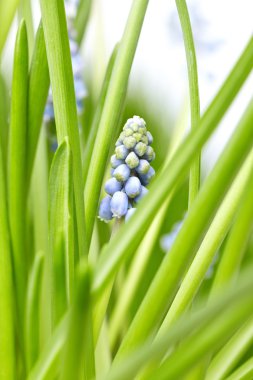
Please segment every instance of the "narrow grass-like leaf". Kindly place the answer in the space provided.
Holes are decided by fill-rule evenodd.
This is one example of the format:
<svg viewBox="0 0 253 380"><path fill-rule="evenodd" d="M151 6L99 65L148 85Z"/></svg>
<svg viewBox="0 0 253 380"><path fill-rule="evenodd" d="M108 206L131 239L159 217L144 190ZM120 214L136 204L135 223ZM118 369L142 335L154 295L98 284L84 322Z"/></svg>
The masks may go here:
<svg viewBox="0 0 253 380"><path fill-rule="evenodd" d="M228 377L224 380L251 380L253 376L253 357L244 363L237 369Z"/></svg>
<svg viewBox="0 0 253 380"><path fill-rule="evenodd" d="M250 347L253 341L253 319L251 318L227 343L219 352L213 359L207 371L205 379L207 380L218 379L216 380L224 379L227 374L231 371Z"/></svg>
<svg viewBox="0 0 253 380"><path fill-rule="evenodd" d="M0 277L1 281L0 292L0 368L0 378L14 380L16 379L15 345L14 320L14 302L13 281L12 272L11 251L9 235L7 204L6 183L2 150L2 146L0 143Z"/></svg>
<svg viewBox="0 0 253 380"><path fill-rule="evenodd" d="M79 45L80 45L85 34L85 33L89 19L90 14L92 5L92 0L82 0L79 5L77 15L74 23L77 36L76 35L76 39Z"/></svg>
<svg viewBox="0 0 253 380"><path fill-rule="evenodd" d="M118 120L122 105L124 99L130 72L138 41L148 3L148 0L134 0L120 45L115 62L103 110L100 121L97 135L91 159L85 190L85 204L87 228L87 236L88 242L90 242L94 225L102 182L108 156L114 135L115 127Z"/></svg>
<svg viewBox="0 0 253 380"><path fill-rule="evenodd" d="M28 286L26 305L25 326L25 335L26 357L26 367L28 372L31 369L37 359L39 353L40 345L39 333L40 325L40 317L39 319L40 311L38 305L38 301L40 297L44 259L44 255L42 252L38 252L35 259L29 279Z"/></svg>
<svg viewBox="0 0 253 380"><path fill-rule="evenodd" d="M250 271L246 276L242 276L238 287L231 289L225 289L225 293L221 294L206 307L190 315L185 315L184 318L176 322L173 328L160 337L156 341L152 342L147 338L145 342L142 346L133 348L135 349L125 357L118 361L114 361L110 370L107 376L105 376L106 380L116 380L120 378L121 380L133 378L139 372L142 367L151 361L156 360L161 360L170 347L174 346L191 334L199 329L207 326L218 315L223 313L227 309L232 307L236 309L241 301L241 297L248 299L253 284L251 278Z"/></svg>
<svg viewBox="0 0 253 380"><path fill-rule="evenodd" d="M189 90L190 95L191 115L191 128L194 129L199 126L200 114L200 104L199 95L198 80L197 63L195 50L193 36L191 26L190 19L187 7L185 0L176 0L176 4L180 20L184 40L187 63L188 70ZM200 156L197 156L195 160L192 165L190 173L189 190L189 207L192 204L198 192L200 183Z"/></svg>
<svg viewBox="0 0 253 380"><path fill-rule="evenodd" d="M8 2L2 1L1 0L0 7L0 23L1 27L0 40L0 56L2 53L2 51L12 22L19 3L19 0L9 0Z"/></svg>
<svg viewBox="0 0 253 380"><path fill-rule="evenodd" d="M205 232L211 219L227 189L252 145L253 136L251 125L253 118L253 102L251 102L248 107L236 130L218 162L203 186L182 227L169 253L165 258L156 275L145 297L123 342L120 350L121 354L144 339L146 335L153 331L174 295L180 280ZM166 322L163 326L166 330ZM198 128L196 132L201 131Z"/></svg>
<svg viewBox="0 0 253 380"><path fill-rule="evenodd" d="M26 144L27 122L27 102L28 80L28 51L27 36L25 23L23 20L18 28L15 49L13 75L11 111L10 127L8 160L8 186L9 208L9 215L13 255L15 286L17 294L18 312L21 324L23 323L24 307L24 303L26 291L27 272L25 252L25 217L26 195Z"/></svg>
<svg viewBox="0 0 253 380"><path fill-rule="evenodd" d="M32 369L27 378L27 380L50 380L55 379L59 372L59 364L63 347L66 340L66 336L69 317L67 313L57 327L54 332L50 340L44 348L38 360L35 365Z"/></svg>
<svg viewBox="0 0 253 380"><path fill-rule="evenodd" d="M40 22L36 36L35 45L29 75L29 87L28 110L28 131L27 142L28 146L27 171L27 178L29 183L31 176L33 166L42 122L43 115L49 88L49 74L48 67L45 44L43 28Z"/></svg>
<svg viewBox="0 0 253 380"><path fill-rule="evenodd" d="M155 212L159 209L171 190L179 183L187 172L190 165L191 161L211 134L231 103L252 69L253 43L253 38L252 38L235 66L215 98L201 119L199 128L191 132L187 139L182 143L177 151L177 153L162 173L158 174L156 179L150 187L150 190L139 206L139 210L131 217L131 223L127 223L111 241L105 248L99 260L95 271L95 275L93 287L93 293L97 295L103 290L105 283L110 281L125 257L132 254L137 247L144 235L152 219Z"/></svg>
<svg viewBox="0 0 253 380"><path fill-rule="evenodd" d="M51 167L49 181L49 228L50 244L52 260L52 290L53 318L53 325L55 326L62 316L67 306L67 300L72 299L74 275L74 252L73 229L73 202L72 179L72 157L68 140L66 137L58 148Z"/></svg>
<svg viewBox="0 0 253 380"><path fill-rule="evenodd" d="M234 277L235 277L239 270L240 264L252 231L253 225L253 202L252 198L253 180L253 162L251 168L251 175L248 182L245 186L245 191L242 197L241 202L241 207L236 218L236 220L232 228L221 259L215 278L213 286L213 292L215 292L223 286L223 285Z"/></svg>
<svg viewBox="0 0 253 380"><path fill-rule="evenodd" d="M214 350L222 346L222 345L250 316L253 310L252 299L249 298L250 293L247 293L245 299L243 296L238 305L227 308L220 314L206 327L204 327L184 340L180 345L162 364L154 373L149 376L149 380L158 380L177 379L182 378L184 374L208 354L214 352Z"/></svg>
<svg viewBox="0 0 253 380"><path fill-rule="evenodd" d="M31 54L32 50L33 52L34 44L34 36L33 17L32 13L31 4L32 0L20 0L20 9L21 18L24 18L25 22L26 22L28 39L29 53Z"/></svg>
<svg viewBox="0 0 253 380"><path fill-rule="evenodd" d="M70 317L67 336L63 358L62 374L61 379L64 380L68 380L71 378L83 380L93 379L95 375L94 350L92 342L91 311L90 284L91 280L91 272L89 268L85 263L82 262L77 272L77 285L75 294L75 298L72 309L70 313Z"/></svg>
<svg viewBox="0 0 253 380"><path fill-rule="evenodd" d="M0 75L0 141L3 158L3 162L5 173L6 171L7 154L8 138L8 122L7 124L8 116L8 103L7 98L8 100L7 89L4 80L1 74Z"/></svg>
<svg viewBox="0 0 253 380"><path fill-rule="evenodd" d="M118 49L118 45L116 45L111 55L107 68L104 80L102 86L101 91L96 109L92 123L91 128L88 139L85 149L83 159L83 172L84 184L86 180L91 160L92 154L97 133L103 109L108 88L110 81L113 68L116 56Z"/></svg>
<svg viewBox="0 0 253 380"><path fill-rule="evenodd" d="M46 46L53 97L54 108L58 143L60 144L67 135L69 142L73 158L73 176L75 207L75 211L77 222L79 256L87 254L87 245L85 239L85 223L84 208L83 191L82 168L79 135L73 77L67 28L64 4L63 0L40 0L42 17Z"/></svg>
<svg viewBox="0 0 253 380"><path fill-rule="evenodd" d="M208 231L191 265L184 278L169 310L164 320L167 327L171 325L186 310L196 293L203 280L206 273L212 261L227 233L232 223L235 214L241 202L242 197L250 175L253 162L253 155L251 152L243 167L236 178L224 200L216 214Z"/></svg>

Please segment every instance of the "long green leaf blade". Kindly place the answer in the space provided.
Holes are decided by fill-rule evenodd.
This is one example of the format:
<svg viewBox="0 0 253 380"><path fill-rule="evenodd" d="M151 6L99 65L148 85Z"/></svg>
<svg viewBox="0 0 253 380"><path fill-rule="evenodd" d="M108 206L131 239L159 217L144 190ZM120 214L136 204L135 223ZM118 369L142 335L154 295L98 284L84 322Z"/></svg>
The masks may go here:
<svg viewBox="0 0 253 380"><path fill-rule="evenodd" d="M8 164L8 185L9 207L9 215L13 255L15 281L15 285L17 294L18 310L20 321L22 324L24 311L24 303L26 291L27 272L25 252L26 252L25 243L25 227L26 183L26 144L27 122L27 102L28 80L28 49L27 36L25 23L23 20L19 27L16 40L14 60L12 91L11 113L10 126Z"/></svg>
<svg viewBox="0 0 253 380"><path fill-rule="evenodd" d="M73 178L74 188L75 208L77 223L79 254L81 256L87 254L87 245L85 239L85 226L84 207L83 190L82 169L80 143L78 128L76 104L75 100L73 76L72 69L68 36L64 4L63 0L40 0L46 47L53 98L58 143L60 144L67 135L69 142L73 158Z"/></svg>
<svg viewBox="0 0 253 380"><path fill-rule="evenodd" d="M28 143L27 173L28 183L29 183L35 158L36 150L40 132L44 110L46 102L49 86L49 74L48 67L45 44L43 28L40 22L36 36L35 44L29 75L29 87L28 110L28 128L27 145Z"/></svg>
<svg viewBox="0 0 253 380"><path fill-rule="evenodd" d="M38 254L36 255L29 280L28 287L26 304L25 327L25 334L26 356L26 367L28 372L31 369L37 359L39 353L40 345L39 337L40 321L39 317L40 313L38 305L38 301L40 298L41 285L44 262L44 256L42 252L38 252Z"/></svg>
<svg viewBox="0 0 253 380"><path fill-rule="evenodd" d="M9 0L8 2L2 1L1 0L0 7L0 23L1 27L0 40L0 56L2 53L2 51L12 22L16 11L18 6L19 0Z"/></svg>
<svg viewBox="0 0 253 380"><path fill-rule="evenodd" d="M200 114L200 102L199 98L198 77L196 54L195 49L190 19L187 7L186 0L176 0L176 4L180 20L184 40L188 71L189 91L190 96L191 114L191 128L194 129L199 126ZM189 205L190 207L198 193L200 182L200 156L197 156L195 160L192 164L190 173L189 190Z"/></svg>
<svg viewBox="0 0 253 380"><path fill-rule="evenodd" d="M66 137L57 150L51 167L49 181L49 229L50 245L52 261L52 294L53 316L53 325L56 325L64 313L67 306L68 300L72 299L74 275L74 252L73 229L73 202L72 179L72 157L68 140Z"/></svg>
<svg viewBox="0 0 253 380"><path fill-rule="evenodd" d="M11 252L8 219L6 186L4 164L1 143L0 146L0 277L1 281L0 292L0 368L0 378L13 380L16 378L15 371L16 366L15 357L15 343L14 320L14 302L13 282L12 271Z"/></svg>

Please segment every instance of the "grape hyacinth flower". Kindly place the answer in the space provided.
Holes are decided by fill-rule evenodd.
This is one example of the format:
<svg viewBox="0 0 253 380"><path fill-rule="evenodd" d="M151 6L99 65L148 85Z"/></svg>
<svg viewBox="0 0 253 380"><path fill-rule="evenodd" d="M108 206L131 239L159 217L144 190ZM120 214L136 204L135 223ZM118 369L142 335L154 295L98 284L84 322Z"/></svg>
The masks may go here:
<svg viewBox="0 0 253 380"><path fill-rule="evenodd" d="M70 50L71 56L72 68L74 80L74 85L76 101L77 112L78 116L81 116L84 110L84 100L87 95L87 90L84 82L82 77L83 67L83 63L81 55L79 50L79 46L76 40L76 31L74 26L74 22L77 12L79 4L79 0L65 0L65 8L67 21L69 40ZM50 132L50 126L54 123L55 117L54 112L52 91L50 87L44 113L43 120L48 128L49 139L52 147L57 147L57 142L56 138L55 133Z"/></svg>
<svg viewBox="0 0 253 380"><path fill-rule="evenodd" d="M155 159L155 154L153 149L150 145L154 141L151 133L147 130L145 121L140 116L133 116L133 118L128 119L115 145L115 151L111 158L111 178L107 180L104 187L107 194L101 201L99 209L99 218L107 223L113 218L124 218L126 222L135 211L137 203L147 194L148 190L146 187L155 174L154 170L150 164Z"/></svg>

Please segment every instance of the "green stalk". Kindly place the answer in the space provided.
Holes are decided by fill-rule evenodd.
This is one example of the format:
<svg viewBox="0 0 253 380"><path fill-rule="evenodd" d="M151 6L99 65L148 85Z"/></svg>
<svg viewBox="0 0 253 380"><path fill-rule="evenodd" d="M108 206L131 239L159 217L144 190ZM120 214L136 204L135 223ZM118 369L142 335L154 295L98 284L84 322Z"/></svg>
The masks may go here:
<svg viewBox="0 0 253 380"><path fill-rule="evenodd" d="M87 265L81 265L78 269L77 280L77 286L75 294L75 298L72 309L70 313L70 317L67 336L63 358L62 374L61 379L64 380L75 379L86 380L93 379L95 375L94 350L93 345L89 345L92 341L92 331L90 328L91 324L91 305L90 292L91 272Z"/></svg>
<svg viewBox="0 0 253 380"><path fill-rule="evenodd" d="M116 58L103 110L100 121L97 135L90 164L85 190L85 194L87 233L87 238L89 245L91 239L101 188L103 177L105 170L108 156L114 136L115 127L118 120L125 95L129 76L138 41L148 3L148 0L134 0Z"/></svg>
<svg viewBox="0 0 253 380"><path fill-rule="evenodd" d="M200 127L190 133L188 137L179 147L176 154L172 159L163 172L158 175L151 185L149 192L138 207L137 212L131 217L131 222L124 225L118 233L103 250L95 269L95 275L93 287L93 294L97 296L102 293L106 283L110 281L125 258L133 254L144 235L152 220L154 215L161 206L170 192L185 176L190 166L191 161L209 137L228 108L247 77L252 68L253 44L253 38L251 38L246 48L235 66L215 98L201 119L200 123Z"/></svg>
<svg viewBox="0 0 253 380"><path fill-rule="evenodd" d="M19 3L19 0L9 0L8 2L2 1L0 3L0 23L1 27L0 40L0 56L2 53L2 51L6 41L10 27L12 23L13 19Z"/></svg>
<svg viewBox="0 0 253 380"><path fill-rule="evenodd" d="M200 241L213 215L220 203L226 191L237 172L242 162L252 145L253 135L250 127L253 119L253 100L249 105L236 130L218 162L206 181L187 217L169 253L165 258L156 275L143 301L123 342L119 351L119 357L123 353L139 343L154 330L174 295L179 282L195 252L196 248ZM146 199L150 198L151 191L147 194ZM201 131L201 127L195 131Z"/></svg>
<svg viewBox="0 0 253 380"><path fill-rule="evenodd" d="M9 215L13 255L15 286L17 294L18 312L18 317L22 327L24 312L24 303L26 291L27 272L25 252L26 254L25 235L26 185L26 145L27 123L27 102L28 80L28 51L27 36L25 23L23 20L19 27L16 40L14 59L11 112L10 125L8 164L8 184L9 206Z"/></svg>
<svg viewBox="0 0 253 380"><path fill-rule="evenodd" d="M232 337L213 359L207 371L205 379L207 380L211 380L215 378L217 380L224 379L227 374L237 365L239 361L242 357L247 351L253 343L253 320L251 317L250 320Z"/></svg>
<svg viewBox="0 0 253 380"><path fill-rule="evenodd" d="M77 35L76 39L79 45L80 45L85 34L87 27L92 6L92 0L82 0L80 3L74 25L75 25L75 29L77 33Z"/></svg>
<svg viewBox="0 0 253 380"><path fill-rule="evenodd" d="M11 251L9 235L7 204L5 173L2 150L2 146L0 143L0 277L1 281L0 292L0 368L0 379L16 380L15 343L14 320L14 297L12 272Z"/></svg>
<svg viewBox="0 0 253 380"><path fill-rule="evenodd" d="M253 162L251 165L251 175L246 185L245 183L245 191L242 197L241 202L241 207L239 211L234 224L229 235L225 248L224 252L221 259L214 281L212 289L213 294L217 292L225 283L229 281L235 277L239 270L242 259L247 246L252 231L253 225L253 203L252 199L253 179Z"/></svg>
<svg viewBox="0 0 253 380"><path fill-rule="evenodd" d="M31 369L35 362L38 356L40 348L40 312L38 304L40 298L42 277L44 261L44 256L42 252L38 252L38 254L36 255L29 280L28 287L26 305L25 327L26 359L26 367L28 372Z"/></svg>
<svg viewBox="0 0 253 380"><path fill-rule="evenodd" d="M95 113L93 119L87 143L85 149L83 159L83 174L84 184L86 180L90 164L95 142L102 113L104 106L108 88L111 78L112 71L114 66L114 64L118 49L118 43L114 49L111 55L107 68L104 80L102 86L101 91Z"/></svg>
<svg viewBox="0 0 253 380"><path fill-rule="evenodd" d="M219 209L191 265L184 278L169 310L164 320L159 333L163 333L164 329L168 329L175 320L178 319L187 308L193 299L200 286L217 250L218 250L228 231L232 223L233 218L239 206L246 186L249 178L253 161L253 153L251 153L235 180Z"/></svg>
<svg viewBox="0 0 253 380"><path fill-rule="evenodd" d="M78 238L79 256L87 255L87 244L85 230L85 222L83 192L82 167L80 145L74 87L72 68L67 28L64 4L63 0L40 0L42 17L49 68L53 97L58 142L59 146L66 136L69 138L70 147L73 157L73 173L74 193Z"/></svg>
<svg viewBox="0 0 253 380"><path fill-rule="evenodd" d="M237 369L228 377L227 376L225 380L251 380L253 376L253 357L252 357L244 363Z"/></svg>
<svg viewBox="0 0 253 380"><path fill-rule="evenodd" d="M193 130L199 126L200 114L200 104L199 95L198 80L197 63L194 42L189 15L186 2L185 0L176 0L176 4L180 20L184 41L187 64L188 69L189 91L190 95L191 117L191 127ZM192 165L190 173L189 190L189 198L188 202L190 207L195 199L199 190L200 182L200 156L201 155L197 156Z"/></svg>
<svg viewBox="0 0 253 380"><path fill-rule="evenodd" d="M21 18L24 18L26 23L27 29L28 40L29 52L32 52L34 47L34 35L33 18L31 6L31 0L20 0L20 10Z"/></svg>
<svg viewBox="0 0 253 380"><path fill-rule="evenodd" d="M39 138L44 110L48 93L49 85L49 74L43 28L40 22L36 36L35 43L29 75L29 86L28 109L28 122L27 151L28 149L27 158L27 180L29 185L36 153L37 145Z"/></svg>

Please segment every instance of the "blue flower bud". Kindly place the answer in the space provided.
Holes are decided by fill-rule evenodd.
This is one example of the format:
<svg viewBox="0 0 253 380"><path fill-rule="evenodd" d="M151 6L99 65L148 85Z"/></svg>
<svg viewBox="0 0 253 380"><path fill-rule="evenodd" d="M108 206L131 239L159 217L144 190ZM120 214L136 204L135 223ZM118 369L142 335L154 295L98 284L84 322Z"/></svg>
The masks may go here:
<svg viewBox="0 0 253 380"><path fill-rule="evenodd" d="M74 78L74 80L75 94L77 99L82 99L86 97L87 95L87 90L82 79L82 78L77 76L77 77Z"/></svg>
<svg viewBox="0 0 253 380"><path fill-rule="evenodd" d="M135 146L137 141L136 140L133 136L128 136L130 137L125 137L123 141L123 143L127 149L131 149L135 147L133 146Z"/></svg>
<svg viewBox="0 0 253 380"><path fill-rule="evenodd" d="M147 146L147 149L145 155L142 157L144 158L150 162L154 160L155 156L155 154L153 148L151 146Z"/></svg>
<svg viewBox="0 0 253 380"><path fill-rule="evenodd" d="M55 116L54 117L54 112L53 103L49 101L48 101L45 107L43 118L43 119L45 123L50 123L48 122L53 121Z"/></svg>
<svg viewBox="0 0 253 380"><path fill-rule="evenodd" d="M148 189L146 188L147 187L141 186L141 190L140 194L136 197L134 198L134 202L137 203L148 193Z"/></svg>
<svg viewBox="0 0 253 380"><path fill-rule="evenodd" d="M138 142L135 147L134 149L137 155L140 157L144 155L147 149L147 145L142 142Z"/></svg>
<svg viewBox="0 0 253 380"><path fill-rule="evenodd" d="M147 174L141 175L140 176L141 181L143 185L148 185L150 181L155 174L155 170L150 165L149 172L148 170Z"/></svg>
<svg viewBox="0 0 253 380"><path fill-rule="evenodd" d="M117 180L121 182L125 182L129 177L130 175L130 171L129 167L125 164L121 164L123 165L119 165L114 171L113 175Z"/></svg>
<svg viewBox="0 0 253 380"><path fill-rule="evenodd" d="M140 180L136 177L132 176L127 181L124 188L126 193L127 194L129 198L134 198L140 194L141 190L141 184Z"/></svg>
<svg viewBox="0 0 253 380"><path fill-rule="evenodd" d="M124 145L120 145L116 147L115 152L116 158L120 160L120 159L123 160L126 158L129 152L129 151Z"/></svg>
<svg viewBox="0 0 253 380"><path fill-rule="evenodd" d="M131 216L135 213L136 209L137 208L130 208L127 212L126 216L125 217L125 221L127 222Z"/></svg>
<svg viewBox="0 0 253 380"><path fill-rule="evenodd" d="M122 188L122 183L117 181L116 178L113 177L106 181L105 186L105 190L109 195L113 195L116 192L121 190Z"/></svg>
<svg viewBox="0 0 253 380"><path fill-rule="evenodd" d="M126 193L119 191L117 192L115 192L111 200L111 201L110 205L113 216L119 218L124 217L122 216L126 215L128 207L128 198L126 194Z"/></svg>
<svg viewBox="0 0 253 380"><path fill-rule="evenodd" d="M116 168L120 165L125 163L123 162L125 161L118 159L117 158L115 154L111 156L111 161L110 159L111 165L111 167L115 169Z"/></svg>
<svg viewBox="0 0 253 380"><path fill-rule="evenodd" d="M100 204L99 211L99 218L104 221L106 222L112 219L111 204L111 200L112 198L108 195L103 198Z"/></svg>
<svg viewBox="0 0 253 380"><path fill-rule="evenodd" d="M132 169L136 168L139 164L139 159L135 153L134 152L130 152L132 153L129 153L125 160L126 163L130 169Z"/></svg>
<svg viewBox="0 0 253 380"><path fill-rule="evenodd" d="M141 175L146 174L147 174L150 168L150 165L148 161L143 159L142 158L139 162L139 164L137 168L136 167L136 172Z"/></svg>
<svg viewBox="0 0 253 380"><path fill-rule="evenodd" d="M147 132L148 144L152 144L153 142L153 138L152 134L148 131Z"/></svg>

